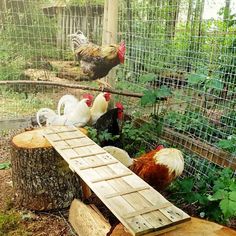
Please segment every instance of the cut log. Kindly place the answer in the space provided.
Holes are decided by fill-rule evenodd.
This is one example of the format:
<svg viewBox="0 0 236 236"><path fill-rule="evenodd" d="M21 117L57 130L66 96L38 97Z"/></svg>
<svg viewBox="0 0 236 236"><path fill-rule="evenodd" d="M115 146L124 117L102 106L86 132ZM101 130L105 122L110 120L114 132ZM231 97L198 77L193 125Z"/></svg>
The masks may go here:
<svg viewBox="0 0 236 236"><path fill-rule="evenodd" d="M81 236L105 236L109 232L111 227L110 225L96 208L89 206L91 205L86 205L80 201L76 199L72 202L69 213L69 221L78 235Z"/></svg>
<svg viewBox="0 0 236 236"><path fill-rule="evenodd" d="M13 137L11 145L11 152L12 174L13 185L16 195L16 201L22 206L31 210L46 210L59 209L69 207L72 201L76 197L80 197L80 181L78 176L70 170L68 165L60 155L55 150L43 135L43 129L37 129L21 133Z"/></svg>
<svg viewBox="0 0 236 236"><path fill-rule="evenodd" d="M236 231L233 230L227 227L208 221L192 217L190 221L178 226L176 226L176 229L172 231L168 232L164 232L165 230L158 232L161 234L159 235L168 236L179 236L183 235L194 236L200 235L213 236L236 236ZM111 236L132 236L124 227L120 222L115 228L112 232ZM152 233L154 234L151 233L144 236L153 236L158 234Z"/></svg>

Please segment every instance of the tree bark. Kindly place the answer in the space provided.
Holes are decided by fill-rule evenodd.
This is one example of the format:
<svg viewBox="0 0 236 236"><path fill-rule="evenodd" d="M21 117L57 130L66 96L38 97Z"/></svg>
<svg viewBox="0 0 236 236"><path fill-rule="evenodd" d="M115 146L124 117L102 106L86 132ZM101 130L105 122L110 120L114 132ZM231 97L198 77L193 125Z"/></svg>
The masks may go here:
<svg viewBox="0 0 236 236"><path fill-rule="evenodd" d="M16 201L22 206L31 210L46 210L59 209L69 207L73 199L80 196L80 190L79 177L70 170L68 165L64 160L54 149L50 144L43 136L42 129L33 130L21 133L13 137L12 142L11 156L13 185L16 195Z"/></svg>

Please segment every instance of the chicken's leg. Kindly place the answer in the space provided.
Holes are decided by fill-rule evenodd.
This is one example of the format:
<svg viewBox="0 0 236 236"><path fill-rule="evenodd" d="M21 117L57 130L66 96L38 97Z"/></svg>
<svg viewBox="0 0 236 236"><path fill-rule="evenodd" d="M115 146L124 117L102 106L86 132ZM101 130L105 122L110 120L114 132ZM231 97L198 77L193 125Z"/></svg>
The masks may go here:
<svg viewBox="0 0 236 236"><path fill-rule="evenodd" d="M103 80L97 79L96 81L99 85L99 89L100 87L103 91L104 89L105 88L112 88L112 87L108 82Z"/></svg>

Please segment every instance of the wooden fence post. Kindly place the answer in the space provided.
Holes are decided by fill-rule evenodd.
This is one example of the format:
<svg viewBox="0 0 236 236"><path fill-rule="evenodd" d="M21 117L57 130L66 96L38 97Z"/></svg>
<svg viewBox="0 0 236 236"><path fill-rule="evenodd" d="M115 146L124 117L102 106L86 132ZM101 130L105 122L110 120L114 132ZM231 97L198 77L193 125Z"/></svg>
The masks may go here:
<svg viewBox="0 0 236 236"><path fill-rule="evenodd" d="M118 23L118 0L105 0L104 11L103 30L102 44L105 45L113 43L117 43L117 39ZM113 88L115 84L115 69L112 69L108 75L109 83Z"/></svg>

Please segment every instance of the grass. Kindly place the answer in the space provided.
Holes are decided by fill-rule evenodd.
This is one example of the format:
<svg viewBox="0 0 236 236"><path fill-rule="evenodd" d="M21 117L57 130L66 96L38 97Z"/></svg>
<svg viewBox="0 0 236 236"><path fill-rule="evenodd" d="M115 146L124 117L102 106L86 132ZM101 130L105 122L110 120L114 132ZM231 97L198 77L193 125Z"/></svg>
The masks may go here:
<svg viewBox="0 0 236 236"><path fill-rule="evenodd" d="M53 98L51 93L43 93L45 94L38 93L32 94L34 93L25 93L14 91L6 90L2 89L1 91L0 89L0 119L4 119L4 118L8 119L18 117L22 117L31 115L36 113L40 108L47 107L52 108L54 104Z"/></svg>
<svg viewBox="0 0 236 236"><path fill-rule="evenodd" d="M23 230L19 228L19 223L20 225L21 218L20 214L14 211L9 211L7 212L1 212L0 215L0 236L9 235L18 235L18 236L22 235L26 235L23 231Z"/></svg>

